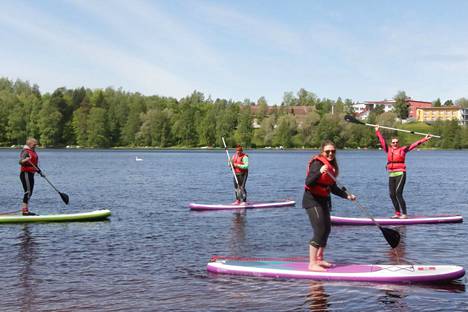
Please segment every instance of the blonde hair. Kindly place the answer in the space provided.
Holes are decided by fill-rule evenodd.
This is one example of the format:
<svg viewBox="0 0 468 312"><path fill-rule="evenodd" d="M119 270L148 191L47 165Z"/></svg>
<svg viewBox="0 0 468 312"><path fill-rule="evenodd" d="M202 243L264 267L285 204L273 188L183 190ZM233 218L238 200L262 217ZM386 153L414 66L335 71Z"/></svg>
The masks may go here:
<svg viewBox="0 0 468 312"><path fill-rule="evenodd" d="M30 143L34 143L38 144L38 142L35 138L31 137L28 137L26 141L26 145L29 145Z"/></svg>

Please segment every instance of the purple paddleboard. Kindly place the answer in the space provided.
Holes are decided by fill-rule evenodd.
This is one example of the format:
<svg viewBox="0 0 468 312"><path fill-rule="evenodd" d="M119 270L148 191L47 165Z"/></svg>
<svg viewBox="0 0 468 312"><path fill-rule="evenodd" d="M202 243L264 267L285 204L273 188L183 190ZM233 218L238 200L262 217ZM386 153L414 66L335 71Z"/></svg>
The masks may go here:
<svg viewBox="0 0 468 312"><path fill-rule="evenodd" d="M203 211L216 210L233 210L242 209L265 208L274 208L291 206L295 206L295 201L289 200L284 201L270 202L249 202L238 204L202 204L190 203L189 206L191 210Z"/></svg>
<svg viewBox="0 0 468 312"><path fill-rule="evenodd" d="M463 222L463 216L459 215L436 215L434 216L409 216L405 219L381 218L375 218L375 221L382 225L394 225L417 224L423 224L446 223L454 223ZM361 218L345 217L331 216L331 223L339 225L375 225L370 218Z"/></svg>
<svg viewBox="0 0 468 312"><path fill-rule="evenodd" d="M276 259L277 260L270 260L250 258L237 258L233 259L220 257L215 257L207 264L207 270L213 273L262 277L300 279L326 280L349 281L381 282L398 283L423 282L437 282L457 279L464 276L465 272L464 268L460 266L448 265L377 265L355 264L337 264L323 272L314 272L308 270L308 262Z"/></svg>

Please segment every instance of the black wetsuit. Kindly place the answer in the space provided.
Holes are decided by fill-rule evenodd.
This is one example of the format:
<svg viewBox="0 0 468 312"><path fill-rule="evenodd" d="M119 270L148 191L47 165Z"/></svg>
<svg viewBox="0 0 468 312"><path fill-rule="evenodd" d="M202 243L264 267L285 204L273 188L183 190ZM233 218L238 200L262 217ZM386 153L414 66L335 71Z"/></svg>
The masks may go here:
<svg viewBox="0 0 468 312"><path fill-rule="evenodd" d="M405 215L407 214L406 203L403 197L403 192L406 180L406 172L402 172L402 174L397 176L389 176L389 194L395 209L395 213L401 213Z"/></svg>
<svg viewBox="0 0 468 312"><path fill-rule="evenodd" d="M23 203L28 203L30 198L32 195L34 187L34 175L36 175L32 172L21 172L20 174L20 178L23 188L24 192L23 199Z"/></svg>
<svg viewBox="0 0 468 312"><path fill-rule="evenodd" d="M20 174L20 178L23 188L24 192L23 199L23 203L27 204L32 195L34 187L34 177L35 173L33 172L22 171ZM29 154L23 150L20 154L20 163L21 165L21 161L29 157Z"/></svg>
<svg viewBox="0 0 468 312"><path fill-rule="evenodd" d="M247 192L245 187L248 176L248 171L247 171L240 173L236 173L237 180L239 184L239 188L243 193L244 194L243 198L239 198L241 197L241 192L235 192L236 194L236 199L242 202L245 202L247 198ZM234 179L234 186L237 190L238 185L237 187L236 179Z"/></svg>
<svg viewBox="0 0 468 312"><path fill-rule="evenodd" d="M331 196L323 197L314 195L307 190L304 191L302 206L305 208L314 231L314 235L309 244L317 248L326 246L331 227L330 211L331 211ZM324 164L318 160L314 160L311 164L309 169L309 173L304 183L308 186L314 186L321 174L320 169ZM342 189L338 187L335 182L330 188L331 193L332 193L343 198L347 198L347 193Z"/></svg>

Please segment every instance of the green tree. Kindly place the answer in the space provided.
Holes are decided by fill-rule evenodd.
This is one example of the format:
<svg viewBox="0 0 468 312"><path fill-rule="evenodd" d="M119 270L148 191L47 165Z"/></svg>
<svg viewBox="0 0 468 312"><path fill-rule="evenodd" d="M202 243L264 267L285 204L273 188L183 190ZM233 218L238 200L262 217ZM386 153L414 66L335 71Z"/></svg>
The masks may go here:
<svg viewBox="0 0 468 312"><path fill-rule="evenodd" d="M273 144L278 146L282 146L288 148L293 146L293 137L297 132L297 125L294 117L290 115L283 115L278 118L277 129L276 127L275 132Z"/></svg>
<svg viewBox="0 0 468 312"><path fill-rule="evenodd" d="M7 133L9 141L15 144L24 144L27 136L26 127L28 116L23 103L21 103L16 97L14 104L11 108L11 110L8 115L7 129Z"/></svg>
<svg viewBox="0 0 468 312"><path fill-rule="evenodd" d="M344 131L344 122L342 122L343 119L341 115L336 115L326 114L321 118L320 122L317 127L316 137L315 142L318 146L325 140L330 140L335 143L338 148L343 148L347 138L343 135Z"/></svg>
<svg viewBox="0 0 468 312"><path fill-rule="evenodd" d="M225 101L219 101L218 103L223 105L218 115L218 121L216 125L217 141L218 146L222 146L221 137L225 137L226 142L229 146L233 146L235 142L235 137L234 137L236 126L237 128L238 117L240 109L238 105L231 102L231 103Z"/></svg>
<svg viewBox="0 0 468 312"><path fill-rule="evenodd" d="M313 93L301 88L297 93L297 104L295 105L306 106L314 106L317 100L317 96Z"/></svg>
<svg viewBox="0 0 468 312"><path fill-rule="evenodd" d="M145 108L144 99L139 95L134 95L129 97L128 104L128 115L122 130L122 144L127 146L131 146L135 144L136 136L140 130L141 126L141 120L140 115L145 112Z"/></svg>
<svg viewBox="0 0 468 312"><path fill-rule="evenodd" d="M370 111L367 119L368 123L375 124L378 116L384 113L384 105L376 105L375 108Z"/></svg>
<svg viewBox="0 0 468 312"><path fill-rule="evenodd" d="M80 107L74 112L72 121L72 125L76 139L76 143L80 146L87 146L88 144L88 110L84 107Z"/></svg>
<svg viewBox="0 0 468 312"><path fill-rule="evenodd" d="M140 131L137 136L139 144L153 146L164 147L168 146L171 142L171 124L170 111L166 109L162 111L158 109L151 109L146 113L141 115L142 121L142 125Z"/></svg>
<svg viewBox="0 0 468 312"><path fill-rule="evenodd" d="M235 137L237 142L244 146L249 147L251 146L253 132L253 128L252 123L253 122L252 117L250 111L250 107L245 107L245 106L241 109L238 120L238 125L237 129L235 133Z"/></svg>
<svg viewBox="0 0 468 312"><path fill-rule="evenodd" d="M275 123L275 119L274 116L269 116L265 118L261 121L260 128L255 130L253 136L253 142L257 147L260 146L271 146L272 144L274 132Z"/></svg>
<svg viewBox="0 0 468 312"><path fill-rule="evenodd" d="M287 106L293 106L297 105L298 101L298 99L294 96L293 92L287 91L289 92L284 92L283 98L282 105Z"/></svg>
<svg viewBox="0 0 468 312"><path fill-rule="evenodd" d="M464 108L468 108L468 99L467 99L463 97L461 98L456 100L455 103L456 105Z"/></svg>
<svg viewBox="0 0 468 312"><path fill-rule="evenodd" d="M199 140L199 144L202 146L213 146L217 143L216 135L217 115L217 111L215 107L210 105L198 126Z"/></svg>
<svg viewBox="0 0 468 312"><path fill-rule="evenodd" d="M261 96L257 101L257 105L258 109L257 108L256 116L260 122L268 115L268 104L265 98L265 97Z"/></svg>
<svg viewBox="0 0 468 312"><path fill-rule="evenodd" d="M48 146L56 146L60 145L61 139L61 135L63 131L62 115L57 106L57 101L47 94L43 99L43 104L38 116L39 120L39 124L40 138L41 145Z"/></svg>
<svg viewBox="0 0 468 312"><path fill-rule="evenodd" d="M303 145L310 147L310 146L314 146L314 133L316 130L316 128L320 121L320 116L315 110L311 110L306 116L304 120L300 126L298 127L298 131L300 134L302 139Z"/></svg>
<svg viewBox="0 0 468 312"><path fill-rule="evenodd" d="M347 114L353 114L355 112L353 103L351 99L345 99L344 104L344 112Z"/></svg>
<svg viewBox="0 0 468 312"><path fill-rule="evenodd" d="M398 93L393 97L396 102L393 110L396 114L398 118L403 119L407 119L409 114L409 112L408 105L406 101L408 98L405 92L403 91L398 91Z"/></svg>
<svg viewBox="0 0 468 312"><path fill-rule="evenodd" d="M440 98L438 98L432 103L433 105L431 106L436 107L440 107L442 106Z"/></svg>
<svg viewBox="0 0 468 312"><path fill-rule="evenodd" d="M92 107L89 113L87 125L88 131L87 130L88 140L87 145L91 147L100 147L102 148L109 147L109 133L107 123L107 118L106 109L99 107Z"/></svg>

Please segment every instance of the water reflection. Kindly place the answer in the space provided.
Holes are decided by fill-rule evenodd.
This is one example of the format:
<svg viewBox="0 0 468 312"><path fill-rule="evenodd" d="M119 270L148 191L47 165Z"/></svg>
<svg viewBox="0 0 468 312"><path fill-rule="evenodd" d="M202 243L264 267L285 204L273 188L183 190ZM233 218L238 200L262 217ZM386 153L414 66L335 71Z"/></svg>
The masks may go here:
<svg viewBox="0 0 468 312"><path fill-rule="evenodd" d="M393 248L389 248L388 254L390 259L390 263L399 265L400 264L411 264L410 262L405 259L406 255L406 226L401 226L394 229L399 232L400 236L400 241L397 247Z"/></svg>
<svg viewBox="0 0 468 312"><path fill-rule="evenodd" d="M20 267L19 277L21 290L23 291L20 302L21 302L23 311L30 311L33 303L33 298L35 298L35 289L33 285L32 277L34 273L33 266L35 259L35 248L36 244L28 226L29 225L24 225L20 233L19 237L19 246L20 244L19 252L17 258L18 263Z"/></svg>
<svg viewBox="0 0 468 312"><path fill-rule="evenodd" d="M245 209L243 209L233 214L232 222L230 232L230 238L229 247L231 255L237 255L242 256L245 252L244 248L245 236L246 216Z"/></svg>
<svg viewBox="0 0 468 312"><path fill-rule="evenodd" d="M329 311L328 309L330 305L328 301L329 295L325 292L324 283L320 281L313 281L309 283L309 291L307 295L306 305L309 310L315 312L320 312Z"/></svg>

